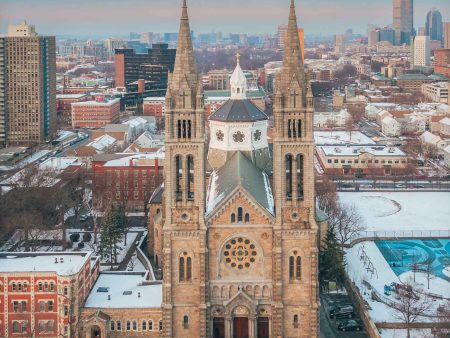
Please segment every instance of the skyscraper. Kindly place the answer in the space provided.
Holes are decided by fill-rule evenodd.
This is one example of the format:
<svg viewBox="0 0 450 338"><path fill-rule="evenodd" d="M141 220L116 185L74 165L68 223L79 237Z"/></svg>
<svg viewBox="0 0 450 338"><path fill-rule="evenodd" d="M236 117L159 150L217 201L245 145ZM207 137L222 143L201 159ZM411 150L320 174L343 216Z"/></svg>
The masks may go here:
<svg viewBox="0 0 450 338"><path fill-rule="evenodd" d="M450 22L445 22L443 25L443 47L446 49L450 49Z"/></svg>
<svg viewBox="0 0 450 338"><path fill-rule="evenodd" d="M411 36L414 35L413 16L413 0L393 0L393 24L395 32L395 40L396 44L409 44Z"/></svg>
<svg viewBox="0 0 450 338"><path fill-rule="evenodd" d="M278 28L277 38L278 42L278 47L282 49L284 49L284 44L286 36L287 30L287 25L279 25Z"/></svg>
<svg viewBox="0 0 450 338"><path fill-rule="evenodd" d="M35 27L26 23L8 27L8 37L0 38L0 143L29 145L40 143L52 137L56 131L56 70L55 37L47 36L39 36L35 31Z"/></svg>
<svg viewBox="0 0 450 338"><path fill-rule="evenodd" d="M418 67L425 67L430 66L430 40L429 36L417 36L412 39L412 54L413 58L411 64L411 68Z"/></svg>
<svg viewBox="0 0 450 338"><path fill-rule="evenodd" d="M442 17L441 13L435 8L433 8L428 12L427 17L425 31L426 35L430 36L430 40L433 40L442 41L443 32Z"/></svg>

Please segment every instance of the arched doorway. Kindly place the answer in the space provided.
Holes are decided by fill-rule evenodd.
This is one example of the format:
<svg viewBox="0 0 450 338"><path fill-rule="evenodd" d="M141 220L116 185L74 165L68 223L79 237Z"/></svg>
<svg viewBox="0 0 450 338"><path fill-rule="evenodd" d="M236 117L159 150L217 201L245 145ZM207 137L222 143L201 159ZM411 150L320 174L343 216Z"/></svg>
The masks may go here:
<svg viewBox="0 0 450 338"><path fill-rule="evenodd" d="M93 327L92 325L91 332L91 338L102 338L101 332L101 328L99 326L95 325Z"/></svg>
<svg viewBox="0 0 450 338"><path fill-rule="evenodd" d="M239 306L234 309L233 314L233 338L249 338L249 311L245 306Z"/></svg>

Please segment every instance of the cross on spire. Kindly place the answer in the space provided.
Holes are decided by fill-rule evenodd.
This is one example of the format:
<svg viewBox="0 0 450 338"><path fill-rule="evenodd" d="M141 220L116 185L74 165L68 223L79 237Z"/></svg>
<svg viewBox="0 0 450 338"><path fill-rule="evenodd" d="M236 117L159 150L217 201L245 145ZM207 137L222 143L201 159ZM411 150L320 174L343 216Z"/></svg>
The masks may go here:
<svg viewBox="0 0 450 338"><path fill-rule="evenodd" d="M236 56L237 64L241 63L240 62L240 56L241 56L239 52L237 52L235 56Z"/></svg>

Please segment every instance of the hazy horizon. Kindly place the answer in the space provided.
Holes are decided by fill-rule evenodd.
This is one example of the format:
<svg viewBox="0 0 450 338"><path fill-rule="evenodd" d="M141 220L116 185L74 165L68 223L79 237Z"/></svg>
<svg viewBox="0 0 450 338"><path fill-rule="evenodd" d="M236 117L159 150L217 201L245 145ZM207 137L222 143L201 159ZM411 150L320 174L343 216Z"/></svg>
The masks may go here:
<svg viewBox="0 0 450 338"><path fill-rule="evenodd" d="M163 1L153 0L79 0L75 2L67 0L0 0L0 33L6 33L8 24L17 24L24 20L36 26L36 30L41 34L79 36L123 36L133 32L154 32L158 33L177 32L181 4L181 0L167 0ZM188 0L191 28L195 34L213 32L259 34L275 34L278 25L287 23L290 0L247 0L245 3L239 0L220 1L216 0ZM352 28L354 33L365 34L368 23L383 26L392 24L392 0L349 0L295 0L299 26L304 28L307 35L327 35L343 33L347 28ZM414 9L415 13L414 22L416 29L425 25L426 13L433 7L439 8L444 21L450 21L448 6L448 0L416 0Z"/></svg>

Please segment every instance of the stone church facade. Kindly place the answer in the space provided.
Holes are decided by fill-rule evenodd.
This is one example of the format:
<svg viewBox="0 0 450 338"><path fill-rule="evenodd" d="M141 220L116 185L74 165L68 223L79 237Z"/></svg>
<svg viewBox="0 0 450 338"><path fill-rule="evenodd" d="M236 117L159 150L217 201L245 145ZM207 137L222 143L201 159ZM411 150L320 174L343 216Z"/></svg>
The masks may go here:
<svg viewBox="0 0 450 338"><path fill-rule="evenodd" d="M291 3L282 71L276 77L274 100L273 152L269 149L267 141L268 117L246 97L246 79L238 62L231 79L231 99L211 115L208 127L205 119L202 80L195 63L186 4L184 1L180 23L179 37L174 71L170 74L166 100L165 125L166 142L165 147L164 186L151 210L155 211L152 247L157 261L163 272L162 337L262 338L267 337L317 337L319 332L318 267L318 227L315 221L313 111L313 96L303 68L294 4Z"/></svg>

